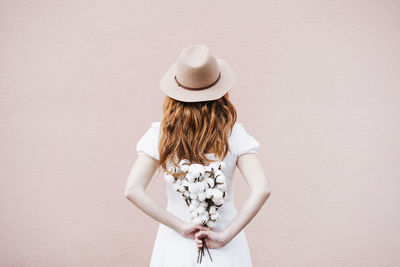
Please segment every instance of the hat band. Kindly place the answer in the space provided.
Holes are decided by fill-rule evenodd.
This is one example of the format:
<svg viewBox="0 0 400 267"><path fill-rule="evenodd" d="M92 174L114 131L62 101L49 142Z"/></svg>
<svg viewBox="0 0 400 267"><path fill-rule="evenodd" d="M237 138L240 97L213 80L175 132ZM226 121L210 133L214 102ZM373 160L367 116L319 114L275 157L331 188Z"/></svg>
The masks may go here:
<svg viewBox="0 0 400 267"><path fill-rule="evenodd" d="M185 86L180 83L179 82L176 77L176 75L174 76L175 82L176 80L177 85L185 89L192 90L203 90L211 87L215 85L219 80L221 76L221 72L219 72L218 78L211 84L206 86L197 88L189 87Z"/></svg>

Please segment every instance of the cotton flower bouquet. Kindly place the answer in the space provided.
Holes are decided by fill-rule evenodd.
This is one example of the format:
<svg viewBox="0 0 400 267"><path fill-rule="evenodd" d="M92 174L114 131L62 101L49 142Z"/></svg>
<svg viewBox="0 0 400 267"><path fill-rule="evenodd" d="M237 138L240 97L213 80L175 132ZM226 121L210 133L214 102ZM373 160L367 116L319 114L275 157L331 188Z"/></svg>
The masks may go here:
<svg viewBox="0 0 400 267"><path fill-rule="evenodd" d="M172 166L168 168L168 172L164 172L164 177L167 183L171 183L189 207L191 221L196 225L202 225L214 228L221 217L218 210L224 203L225 192L226 188L225 177L222 171L225 166L225 162L221 161L212 162L208 165L204 165L196 163L190 163L190 161L186 159L182 159L177 166ZM202 239L202 246L198 253L197 262L201 263L204 252L204 247L206 248L212 262L212 258L205 241L205 236Z"/></svg>

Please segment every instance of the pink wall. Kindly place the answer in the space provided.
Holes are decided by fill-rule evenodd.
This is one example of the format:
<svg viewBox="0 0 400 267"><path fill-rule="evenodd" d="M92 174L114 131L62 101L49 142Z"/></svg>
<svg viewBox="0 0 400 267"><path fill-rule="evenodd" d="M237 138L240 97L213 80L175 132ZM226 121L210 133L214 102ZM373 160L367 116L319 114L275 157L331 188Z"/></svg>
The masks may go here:
<svg viewBox="0 0 400 267"><path fill-rule="evenodd" d="M260 156L273 191L268 202L246 229L254 266L399 266L400 260L400 7L399 1L312 1L118 1L2 1L0 27L0 95L1 188L0 201L0 266L147 266L158 224L126 200L123 193L128 173L136 157L135 144L153 120L160 120L163 97L158 86L159 80L185 46L199 43L208 45L216 56L224 58L232 65L238 77L238 83L231 92L231 99L238 109L239 119L261 144ZM149 192L165 207L164 182L159 176L150 184ZM236 191L236 204L240 208L249 191ZM246 185L238 170L235 188Z"/></svg>

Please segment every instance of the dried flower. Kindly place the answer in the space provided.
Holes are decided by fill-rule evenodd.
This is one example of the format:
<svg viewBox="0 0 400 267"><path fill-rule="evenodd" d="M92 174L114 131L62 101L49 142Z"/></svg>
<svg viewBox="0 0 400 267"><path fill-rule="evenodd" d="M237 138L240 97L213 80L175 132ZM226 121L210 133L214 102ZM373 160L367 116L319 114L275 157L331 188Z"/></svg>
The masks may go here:
<svg viewBox="0 0 400 267"><path fill-rule="evenodd" d="M225 195L226 185L226 179L223 173L223 169L225 168L225 162L221 161L216 162L212 162L208 165L204 165L196 163L191 164L189 160L185 159L182 159L177 166L172 166L167 169L171 174L166 173L164 176L166 181L173 184L175 190L178 191L188 206L191 220L194 224L207 226L211 228L214 228L221 217L218 210L223 204ZM185 174L182 179L175 179L173 175L181 172L186 173ZM212 261L212 259L203 237L203 246L205 246ZM198 252L204 254L204 247Z"/></svg>
<svg viewBox="0 0 400 267"><path fill-rule="evenodd" d="M165 180L167 183L171 183L175 182L175 178L171 175L166 173L164 175Z"/></svg>

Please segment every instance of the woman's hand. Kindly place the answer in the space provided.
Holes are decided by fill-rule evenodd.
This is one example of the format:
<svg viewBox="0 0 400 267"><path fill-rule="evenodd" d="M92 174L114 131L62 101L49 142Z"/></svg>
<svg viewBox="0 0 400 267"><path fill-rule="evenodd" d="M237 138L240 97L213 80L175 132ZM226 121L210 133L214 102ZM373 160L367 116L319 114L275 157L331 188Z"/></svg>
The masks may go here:
<svg viewBox="0 0 400 267"><path fill-rule="evenodd" d="M183 236L187 238L189 238L194 239L197 232L201 230L209 230L210 228L205 226L199 225L195 225L194 223L188 222L182 222L184 223L180 224L178 229L177 232Z"/></svg>
<svg viewBox="0 0 400 267"><path fill-rule="evenodd" d="M207 246L207 248L219 248L225 246L230 240L226 232L218 232L211 230L201 230L195 234L195 239L197 246L198 251L200 250L202 246L202 242L201 238L205 237L205 241Z"/></svg>

